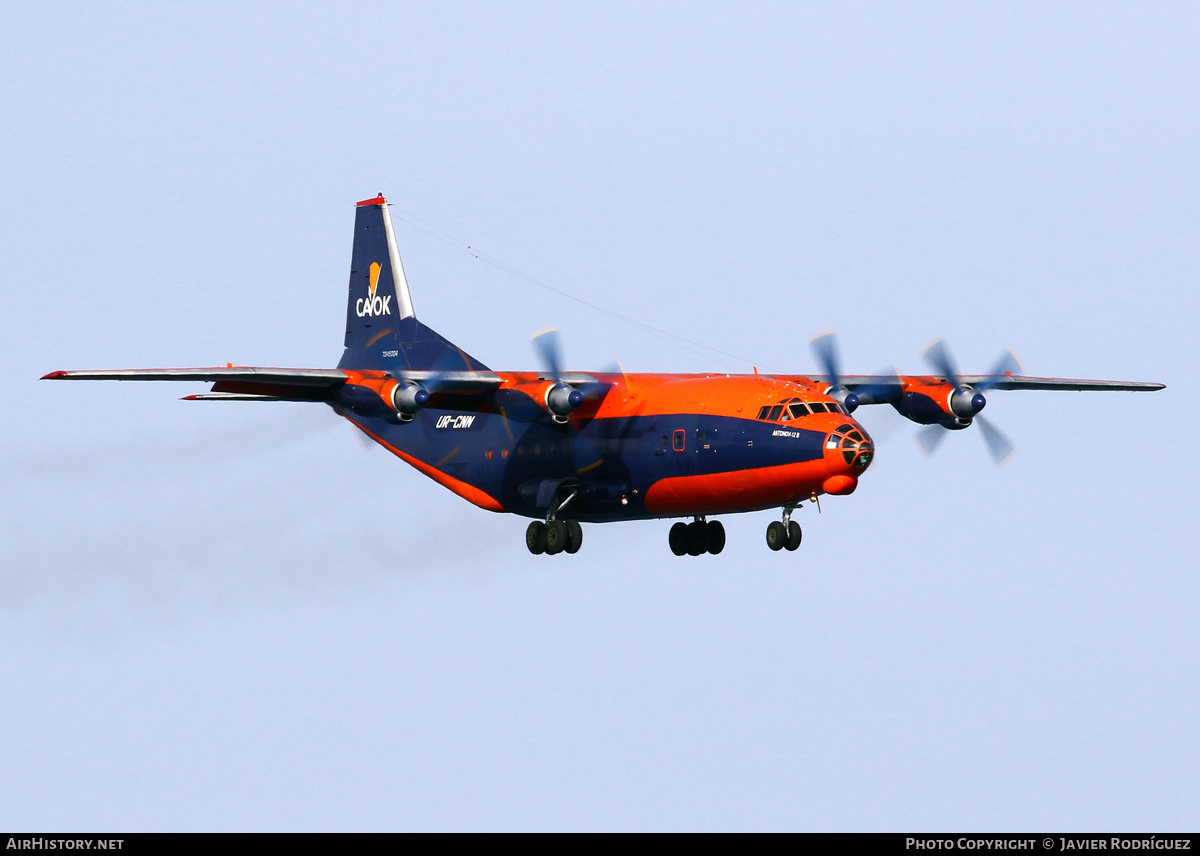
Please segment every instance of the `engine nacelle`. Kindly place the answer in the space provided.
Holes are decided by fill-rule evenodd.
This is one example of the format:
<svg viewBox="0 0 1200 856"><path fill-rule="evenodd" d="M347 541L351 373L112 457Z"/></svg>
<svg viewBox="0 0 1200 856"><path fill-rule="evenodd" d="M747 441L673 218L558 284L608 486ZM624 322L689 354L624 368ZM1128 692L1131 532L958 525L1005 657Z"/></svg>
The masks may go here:
<svg viewBox="0 0 1200 856"><path fill-rule="evenodd" d="M860 405L861 401L859 396L845 387L840 385L836 385L828 388L824 393L844 407L847 413L851 413Z"/></svg>
<svg viewBox="0 0 1200 856"><path fill-rule="evenodd" d="M424 386L414 381L403 381L394 387L391 396L391 402L397 413L403 421L411 420L416 413L427 404L430 398L430 393Z"/></svg>
<svg viewBox="0 0 1200 856"><path fill-rule="evenodd" d="M947 382L930 384L917 381L906 381L901 396L892 404L900 414L911 421L924 425L939 424L952 430L964 428L971 424L971 419L979 410L972 409L974 397L984 397L971 387L955 387ZM970 391L964 399L963 391Z"/></svg>
<svg viewBox="0 0 1200 856"><path fill-rule="evenodd" d="M557 419L564 419L576 410L583 402L584 397L582 392L568 384L559 382L550 386L545 393L545 406Z"/></svg>
<svg viewBox="0 0 1200 856"><path fill-rule="evenodd" d="M375 388L361 384L347 383L338 389L336 393L337 404L361 416L368 417L388 416L390 412L388 405Z"/></svg>

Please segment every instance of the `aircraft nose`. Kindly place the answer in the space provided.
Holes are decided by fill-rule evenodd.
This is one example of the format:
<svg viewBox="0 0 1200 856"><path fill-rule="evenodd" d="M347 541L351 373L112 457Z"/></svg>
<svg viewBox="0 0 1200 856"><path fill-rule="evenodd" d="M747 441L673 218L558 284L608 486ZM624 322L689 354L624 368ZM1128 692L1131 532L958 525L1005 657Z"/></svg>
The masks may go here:
<svg viewBox="0 0 1200 856"><path fill-rule="evenodd" d="M826 450L836 450L844 462L856 473L864 471L871 463L874 453L874 444L870 437L858 426L844 425L839 427L826 438Z"/></svg>

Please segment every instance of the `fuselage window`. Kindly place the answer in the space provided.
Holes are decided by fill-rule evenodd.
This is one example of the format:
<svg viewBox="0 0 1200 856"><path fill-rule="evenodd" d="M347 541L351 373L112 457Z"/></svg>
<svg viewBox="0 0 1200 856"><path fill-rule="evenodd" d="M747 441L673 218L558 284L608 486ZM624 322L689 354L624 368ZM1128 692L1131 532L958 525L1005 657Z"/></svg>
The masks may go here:
<svg viewBox="0 0 1200 856"><path fill-rule="evenodd" d="M673 432L673 449L678 452L684 451L685 445L685 431L682 429L678 429Z"/></svg>
<svg viewBox="0 0 1200 856"><path fill-rule="evenodd" d="M790 406L791 415L793 419L799 419L805 416L809 415L810 411L805 403L795 403Z"/></svg>
<svg viewBox="0 0 1200 856"><path fill-rule="evenodd" d="M776 405L771 408L767 418L770 421L777 421L779 417L783 407L782 405Z"/></svg>

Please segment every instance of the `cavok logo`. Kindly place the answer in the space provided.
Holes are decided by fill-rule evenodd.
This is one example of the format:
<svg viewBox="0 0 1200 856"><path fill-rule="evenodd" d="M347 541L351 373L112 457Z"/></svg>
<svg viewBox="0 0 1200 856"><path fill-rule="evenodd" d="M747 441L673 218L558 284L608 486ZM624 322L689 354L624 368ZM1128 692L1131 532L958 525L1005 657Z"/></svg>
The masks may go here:
<svg viewBox="0 0 1200 856"><path fill-rule="evenodd" d="M461 415L455 416L446 414L438 418L435 427L439 429L449 428L460 429L470 428L475 420L476 415Z"/></svg>
<svg viewBox="0 0 1200 856"><path fill-rule="evenodd" d="M355 307L358 317L390 315L390 307L391 295L380 296L376 294L381 267L379 263L374 262L370 264L369 283L369 297L356 300Z"/></svg>

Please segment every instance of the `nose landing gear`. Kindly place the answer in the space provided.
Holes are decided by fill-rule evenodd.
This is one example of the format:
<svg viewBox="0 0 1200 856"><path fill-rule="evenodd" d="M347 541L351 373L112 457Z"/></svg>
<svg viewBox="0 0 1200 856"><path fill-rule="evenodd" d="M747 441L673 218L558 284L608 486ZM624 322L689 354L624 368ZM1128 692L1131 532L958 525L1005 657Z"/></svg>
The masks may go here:
<svg viewBox="0 0 1200 856"><path fill-rule="evenodd" d="M768 525L766 532L766 540L769 548L773 551L784 549L794 551L798 549L802 540L802 530L798 523L790 519L795 506L784 506L782 521L774 521Z"/></svg>
<svg viewBox="0 0 1200 856"><path fill-rule="evenodd" d="M671 528L669 535L669 544L672 552L678 556L688 555L699 556L706 552L714 555L722 552L726 539L724 527L719 521L707 521L702 517L698 517L691 523L677 522Z"/></svg>

